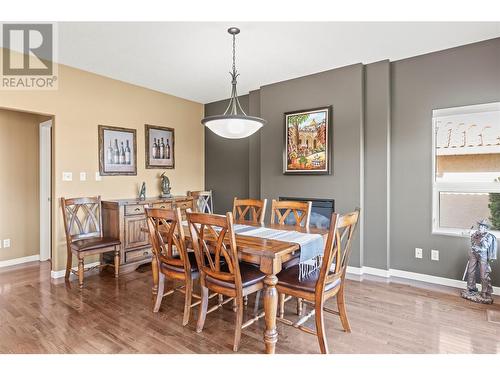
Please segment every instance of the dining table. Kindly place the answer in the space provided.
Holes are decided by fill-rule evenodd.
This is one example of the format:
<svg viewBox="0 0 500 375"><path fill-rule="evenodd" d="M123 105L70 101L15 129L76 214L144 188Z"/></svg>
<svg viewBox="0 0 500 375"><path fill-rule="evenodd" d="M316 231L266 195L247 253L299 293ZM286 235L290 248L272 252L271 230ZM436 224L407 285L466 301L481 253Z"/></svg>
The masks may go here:
<svg viewBox="0 0 500 375"><path fill-rule="evenodd" d="M293 258L300 250L300 245L297 243L240 234L235 234L237 250L240 261L244 261L259 266L261 272L265 273L263 300L264 310L265 328L263 338L265 346L265 352L268 354L274 354L277 341L278 341L278 333L276 327L276 321L278 305L278 295L276 287L278 280L277 274L281 271L283 264ZM237 224L253 226L280 230L295 231L303 233L318 234L323 236L325 242L329 230L325 228L307 227L303 227L292 225L266 224L257 224L249 221L239 220L234 222ZM190 241L190 232L187 224L183 222L186 241Z"/></svg>

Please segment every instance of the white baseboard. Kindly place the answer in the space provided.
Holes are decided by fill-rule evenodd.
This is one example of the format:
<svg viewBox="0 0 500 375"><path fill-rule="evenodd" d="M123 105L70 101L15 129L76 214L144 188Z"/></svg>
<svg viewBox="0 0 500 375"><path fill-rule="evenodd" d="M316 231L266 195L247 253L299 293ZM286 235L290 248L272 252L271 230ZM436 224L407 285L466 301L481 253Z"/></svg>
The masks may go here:
<svg viewBox="0 0 500 375"><path fill-rule="evenodd" d="M355 267L347 266L347 273L358 276L367 275L372 275L387 278L395 277L418 281L458 288L465 289L467 284L466 281L446 278L401 270L393 269L386 270L369 267ZM500 287L493 286L493 294L500 295ZM477 287L480 289L481 287L478 283Z"/></svg>
<svg viewBox="0 0 500 375"><path fill-rule="evenodd" d="M40 260L40 257L38 253L37 255L35 255L24 257L12 259L8 260L0 261L0 268L5 267L16 265L29 262L38 261Z"/></svg>
<svg viewBox="0 0 500 375"><path fill-rule="evenodd" d="M66 272L65 270L53 271L52 269L51 274L51 278L55 279L64 277ZM84 268L86 269L94 267L99 265L101 263L97 262L93 262L95 263L90 263L85 265ZM73 267L73 271L77 271L77 267Z"/></svg>

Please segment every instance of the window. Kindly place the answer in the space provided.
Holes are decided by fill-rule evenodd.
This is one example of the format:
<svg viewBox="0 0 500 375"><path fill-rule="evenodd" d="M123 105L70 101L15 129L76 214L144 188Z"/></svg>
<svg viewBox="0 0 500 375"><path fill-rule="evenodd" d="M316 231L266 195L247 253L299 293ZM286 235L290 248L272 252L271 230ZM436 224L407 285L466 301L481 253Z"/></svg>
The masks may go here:
<svg viewBox="0 0 500 375"><path fill-rule="evenodd" d="M479 105L433 110L433 233L456 235L467 235L469 230L479 219L488 218L492 224L492 229L500 236L500 102Z"/></svg>

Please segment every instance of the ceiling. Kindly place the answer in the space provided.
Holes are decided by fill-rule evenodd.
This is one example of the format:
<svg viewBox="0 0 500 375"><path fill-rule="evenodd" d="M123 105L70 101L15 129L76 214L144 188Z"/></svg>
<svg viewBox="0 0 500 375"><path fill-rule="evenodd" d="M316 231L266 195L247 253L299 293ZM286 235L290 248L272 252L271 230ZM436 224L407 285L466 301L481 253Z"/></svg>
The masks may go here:
<svg viewBox="0 0 500 375"><path fill-rule="evenodd" d="M236 26L242 29L237 38L237 68L240 73L238 87L241 95L264 85L356 63L368 63L388 59L392 61L500 36L500 23L477 23L471 22L449 23L411 23L367 22L349 23L345 22L313 23L300 22L208 23L167 22L163 23L131 22L97 22L77 23L58 23L58 62L88 71L195 101L205 103L227 98L230 94L231 38L226 31L229 26Z"/></svg>

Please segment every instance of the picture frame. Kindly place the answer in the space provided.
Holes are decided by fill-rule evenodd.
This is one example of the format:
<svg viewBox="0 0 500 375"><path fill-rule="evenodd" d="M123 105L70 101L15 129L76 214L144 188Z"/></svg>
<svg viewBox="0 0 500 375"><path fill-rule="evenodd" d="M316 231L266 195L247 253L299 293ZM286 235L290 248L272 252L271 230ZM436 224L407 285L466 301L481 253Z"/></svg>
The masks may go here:
<svg viewBox="0 0 500 375"><path fill-rule="evenodd" d="M136 130L127 128L102 125L98 125L99 159L99 172L101 176L137 175L137 153Z"/></svg>
<svg viewBox="0 0 500 375"><path fill-rule="evenodd" d="M332 115L334 107L330 106L319 107L310 109L293 111L284 113L284 135L283 158L283 174L288 175L332 175L333 127Z"/></svg>
<svg viewBox="0 0 500 375"><path fill-rule="evenodd" d="M145 124L145 157L146 169L175 169L175 128Z"/></svg>

